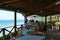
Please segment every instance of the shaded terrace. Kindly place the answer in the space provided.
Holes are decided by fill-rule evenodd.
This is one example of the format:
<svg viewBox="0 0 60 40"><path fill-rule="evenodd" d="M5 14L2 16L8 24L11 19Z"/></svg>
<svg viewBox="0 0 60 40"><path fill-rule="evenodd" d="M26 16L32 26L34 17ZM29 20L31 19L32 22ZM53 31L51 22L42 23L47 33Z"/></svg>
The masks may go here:
<svg viewBox="0 0 60 40"><path fill-rule="evenodd" d="M25 23L27 23L27 16L31 15L35 15L44 16L45 18L45 22L44 31L48 30L47 29L47 16L52 16L53 15L60 14L60 0L0 0L0 9L10 10L11 11L15 11L14 16L15 14L14 22L14 26L15 34L16 34L16 13L17 11L22 13L24 15L25 19ZM4 37L5 38L5 30L9 32L8 30L4 29L2 29L3 33L3 35ZM4 39L2 39L4 40L6 39ZM59 2L59 3L58 4L58 2ZM15 35L15 36L16 36L16 35Z"/></svg>

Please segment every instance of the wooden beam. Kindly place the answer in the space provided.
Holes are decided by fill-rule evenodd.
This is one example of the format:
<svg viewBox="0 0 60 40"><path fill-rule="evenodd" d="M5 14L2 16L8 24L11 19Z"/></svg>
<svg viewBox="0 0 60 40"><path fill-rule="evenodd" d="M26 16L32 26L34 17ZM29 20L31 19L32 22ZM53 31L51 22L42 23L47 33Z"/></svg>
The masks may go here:
<svg viewBox="0 0 60 40"><path fill-rule="evenodd" d="M56 0L48 6L43 9L44 10L45 10L55 5L55 3L59 1L60 0Z"/></svg>
<svg viewBox="0 0 60 40"><path fill-rule="evenodd" d="M20 0L11 0L13 1L8 1L0 3L0 5L5 4L11 3L19 1Z"/></svg>
<svg viewBox="0 0 60 40"><path fill-rule="evenodd" d="M50 10L46 10L47 14L48 13L60 14L60 12Z"/></svg>
<svg viewBox="0 0 60 40"><path fill-rule="evenodd" d="M19 5L23 4L23 2L17 1L9 3L8 3L1 5L3 6L8 7L11 6L9 7L14 6L21 6ZM25 4L24 3L24 5L25 5Z"/></svg>

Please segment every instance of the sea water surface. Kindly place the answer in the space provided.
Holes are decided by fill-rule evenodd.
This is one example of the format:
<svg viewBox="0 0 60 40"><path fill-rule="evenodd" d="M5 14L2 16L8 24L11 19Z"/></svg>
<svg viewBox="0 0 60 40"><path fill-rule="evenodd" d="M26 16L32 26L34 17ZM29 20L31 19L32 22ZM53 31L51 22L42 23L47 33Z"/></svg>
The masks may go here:
<svg viewBox="0 0 60 40"><path fill-rule="evenodd" d="M3 28L7 28L5 29L9 30L10 32L13 27L14 25L14 20L0 20L0 30ZM17 22L17 25L19 25L24 24L24 20L17 20L16 24ZM7 36L8 32L6 31L5 35L6 34ZM2 36L2 32L1 31L0 36ZM10 27L8 28L5 27ZM17 27L18 27L19 26L17 26ZM13 31L14 31L15 30L13 30Z"/></svg>

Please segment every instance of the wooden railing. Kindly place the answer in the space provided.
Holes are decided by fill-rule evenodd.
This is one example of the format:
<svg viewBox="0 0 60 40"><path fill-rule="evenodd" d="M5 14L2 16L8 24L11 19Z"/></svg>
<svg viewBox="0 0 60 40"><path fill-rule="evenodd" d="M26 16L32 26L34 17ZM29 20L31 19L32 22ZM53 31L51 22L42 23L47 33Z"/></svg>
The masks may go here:
<svg viewBox="0 0 60 40"><path fill-rule="evenodd" d="M9 40L10 38L10 33L12 33L13 29L16 29L14 27L12 26L8 27L7 27L0 29L1 30L0 33L3 32L3 37L2 35L3 39L4 40ZM10 31L5 28L9 28L12 27L14 28L10 29L12 30ZM6 32L5 31L9 32L8 35L5 35ZM15 25L18 26L20 25ZM16 26L16 28L17 28L17 27ZM16 34L16 33L15 32L15 34Z"/></svg>

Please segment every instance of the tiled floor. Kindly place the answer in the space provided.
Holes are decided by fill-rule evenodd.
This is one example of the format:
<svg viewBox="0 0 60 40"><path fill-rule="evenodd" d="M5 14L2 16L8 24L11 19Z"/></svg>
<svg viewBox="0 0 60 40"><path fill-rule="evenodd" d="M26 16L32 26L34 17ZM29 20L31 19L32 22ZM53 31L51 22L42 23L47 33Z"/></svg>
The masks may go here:
<svg viewBox="0 0 60 40"><path fill-rule="evenodd" d="M30 30L22 30L23 35L26 35L21 37L20 37L14 40L42 40L46 37L45 36L41 36L31 35L27 35L27 33L25 32L30 31L34 31L32 30L28 29Z"/></svg>
<svg viewBox="0 0 60 40"><path fill-rule="evenodd" d="M42 36L35 36L31 35L27 35L16 39L17 40L44 40L42 39L46 37Z"/></svg>

